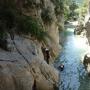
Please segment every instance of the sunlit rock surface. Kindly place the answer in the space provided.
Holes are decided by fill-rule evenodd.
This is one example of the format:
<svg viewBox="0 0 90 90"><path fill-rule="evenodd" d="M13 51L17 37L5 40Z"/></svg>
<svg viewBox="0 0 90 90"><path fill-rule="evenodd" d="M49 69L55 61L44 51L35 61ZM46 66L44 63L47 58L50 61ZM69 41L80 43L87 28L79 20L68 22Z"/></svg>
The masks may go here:
<svg viewBox="0 0 90 90"><path fill-rule="evenodd" d="M74 34L77 35L81 35L83 32L84 34L85 28L83 24L77 24L77 26L75 28Z"/></svg>
<svg viewBox="0 0 90 90"><path fill-rule="evenodd" d="M13 48L11 52L7 52L1 49L0 50L0 90L33 90L34 86L36 86L37 90L56 90L53 88L58 86L59 74L58 72L54 67L47 64L43 57L43 55L41 51L41 46L37 41L33 41L25 38L23 37L15 36L15 41L14 39L15 45L13 43L9 38L9 40L11 44L13 47ZM34 85L35 84L37 85Z"/></svg>
<svg viewBox="0 0 90 90"><path fill-rule="evenodd" d="M90 0L89 1L88 8L87 12L88 11L86 16L85 19L85 27L87 32L86 35L88 39L90 45Z"/></svg>
<svg viewBox="0 0 90 90"><path fill-rule="evenodd" d="M90 0L88 5L89 5L87 12L88 11L86 16L85 17L85 24L86 36L88 40L89 45L87 46L89 46L87 50L88 55L87 53L84 57L84 61L83 62L86 69L89 75L90 75Z"/></svg>

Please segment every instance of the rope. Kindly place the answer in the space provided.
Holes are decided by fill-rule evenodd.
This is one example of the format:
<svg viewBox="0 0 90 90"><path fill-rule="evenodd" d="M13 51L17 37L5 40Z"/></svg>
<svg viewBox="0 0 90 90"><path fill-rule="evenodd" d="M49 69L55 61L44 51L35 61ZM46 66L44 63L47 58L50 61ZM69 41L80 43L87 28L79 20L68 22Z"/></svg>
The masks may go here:
<svg viewBox="0 0 90 90"><path fill-rule="evenodd" d="M17 47L15 41L13 39L12 41L18 53L23 57L26 62L30 65L29 61L28 60L20 51Z"/></svg>
<svg viewBox="0 0 90 90"><path fill-rule="evenodd" d="M15 42L14 39L11 38L12 41L17 51L24 59L28 64L30 67L30 64L28 60L20 51L17 47ZM32 69L34 68L30 68L30 71L35 79L36 79L36 75L35 77L34 73Z"/></svg>
<svg viewBox="0 0 90 90"><path fill-rule="evenodd" d="M17 62L17 60L12 60L14 61L8 60L6 60L0 59L0 61L11 62Z"/></svg>

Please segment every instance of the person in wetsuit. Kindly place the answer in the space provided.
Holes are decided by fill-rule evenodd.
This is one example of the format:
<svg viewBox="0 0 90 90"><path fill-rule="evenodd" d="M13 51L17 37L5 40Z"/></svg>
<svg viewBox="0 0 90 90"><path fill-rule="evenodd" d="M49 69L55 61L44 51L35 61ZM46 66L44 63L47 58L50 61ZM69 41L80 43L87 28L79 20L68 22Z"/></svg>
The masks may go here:
<svg viewBox="0 0 90 90"><path fill-rule="evenodd" d="M49 51L50 50L46 48L45 51L46 57L46 61L48 65L49 63L50 55Z"/></svg>
<svg viewBox="0 0 90 90"><path fill-rule="evenodd" d="M36 81L37 80L34 80L34 84L32 88L32 90L37 90Z"/></svg>

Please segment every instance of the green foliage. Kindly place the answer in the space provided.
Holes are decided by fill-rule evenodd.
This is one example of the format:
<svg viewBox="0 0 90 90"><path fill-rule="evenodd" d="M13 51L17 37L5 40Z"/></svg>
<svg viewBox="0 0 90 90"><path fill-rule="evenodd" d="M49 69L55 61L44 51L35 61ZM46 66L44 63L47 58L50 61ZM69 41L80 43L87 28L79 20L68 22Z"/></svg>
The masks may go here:
<svg viewBox="0 0 90 90"><path fill-rule="evenodd" d="M65 5L64 11L64 15L65 21L68 21L69 19L70 9L69 11L69 6L67 6Z"/></svg>
<svg viewBox="0 0 90 90"><path fill-rule="evenodd" d="M67 1L69 0L65 0L64 9L64 13L65 21L70 20L76 20L77 19L79 15L77 11L76 13L76 9L78 9L78 3L77 5L76 1L72 0Z"/></svg>
<svg viewBox="0 0 90 90"><path fill-rule="evenodd" d="M56 5L54 6L59 6L61 10L64 9L64 5L63 7L64 3L64 0L50 0Z"/></svg>
<svg viewBox="0 0 90 90"><path fill-rule="evenodd" d="M0 38L2 39L6 39L7 35L7 31L8 33L10 29L14 27L15 23L16 18L15 20L16 15L14 3L13 5L11 1L9 3L6 1L5 0L2 4L0 1Z"/></svg>
<svg viewBox="0 0 90 90"><path fill-rule="evenodd" d="M38 20L38 19L33 18L29 16L26 16L21 13L20 13L19 9L16 8L15 2L11 2L13 1L11 0L10 1L9 3L7 0L5 2L1 3L0 4L1 5L0 8L0 38L4 38L6 37L6 33L10 33L8 32L14 28L14 26L17 30L15 31L23 34L30 34L34 37L40 41L45 40L45 36L46 37L48 36L46 32L44 31L46 30L43 30L42 26ZM34 1L36 0L31 1L33 0L27 0L31 6L32 5L36 3Z"/></svg>
<svg viewBox="0 0 90 90"><path fill-rule="evenodd" d="M70 14L69 14L71 18L72 19L73 19L77 18L78 14L78 12L77 14L75 10L79 7L78 6L75 1L72 1L71 5L69 6L70 12Z"/></svg>
<svg viewBox="0 0 90 90"><path fill-rule="evenodd" d="M5 32L5 27L6 27L4 23L0 21L0 39L6 39L7 35L6 30Z"/></svg>
<svg viewBox="0 0 90 90"><path fill-rule="evenodd" d="M64 0L50 0L54 3L55 7L55 14L58 15L63 14L64 10Z"/></svg>
<svg viewBox="0 0 90 90"><path fill-rule="evenodd" d="M50 8L48 7L49 8L45 8L42 10L41 17L45 24L51 24L53 20L53 19Z"/></svg>
<svg viewBox="0 0 90 90"><path fill-rule="evenodd" d="M88 0L84 0L82 4L77 11L79 14L79 18L80 16L83 20L87 12L88 4Z"/></svg>
<svg viewBox="0 0 90 90"><path fill-rule="evenodd" d="M41 41L41 40L45 40L46 34L47 34L43 29L41 26L41 24L37 21L38 20L29 16L21 16L18 18L18 22L16 23L18 23L17 28L18 31L23 33L26 34L30 34L36 38L37 39Z"/></svg>
<svg viewBox="0 0 90 90"><path fill-rule="evenodd" d="M58 15L62 14L62 11L60 7L58 6L56 6L55 9L55 14Z"/></svg>
<svg viewBox="0 0 90 90"><path fill-rule="evenodd" d="M75 2L74 0L69 7L71 11L73 11L78 8L78 6Z"/></svg>
<svg viewBox="0 0 90 90"><path fill-rule="evenodd" d="M0 9L0 19L5 25L7 29L11 29L14 25L15 24L16 16L15 17L16 13L15 15L14 10L8 8L6 9L2 8L4 9Z"/></svg>
<svg viewBox="0 0 90 90"><path fill-rule="evenodd" d="M15 4L15 2L11 0L7 1L9 0L2 0L4 1L0 2L0 29L2 26L2 31L4 27L4 31L7 32L15 26L15 23L17 14L17 10Z"/></svg>

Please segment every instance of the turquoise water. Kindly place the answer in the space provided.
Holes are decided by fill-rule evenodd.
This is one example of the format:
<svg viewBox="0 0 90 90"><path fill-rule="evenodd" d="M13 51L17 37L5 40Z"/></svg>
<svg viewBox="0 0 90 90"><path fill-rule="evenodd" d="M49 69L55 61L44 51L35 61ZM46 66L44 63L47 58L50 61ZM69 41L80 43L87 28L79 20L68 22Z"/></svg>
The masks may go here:
<svg viewBox="0 0 90 90"><path fill-rule="evenodd" d="M86 39L79 36L75 36L73 32L74 32L74 28L67 28L67 30L66 31L62 33L62 38L64 38L64 40L62 44L63 48L63 50L60 54L57 64L58 67L61 63L64 64L65 67L63 71L60 71L60 90L90 90L90 79L87 74L82 63L82 59L84 56L87 50Z"/></svg>

